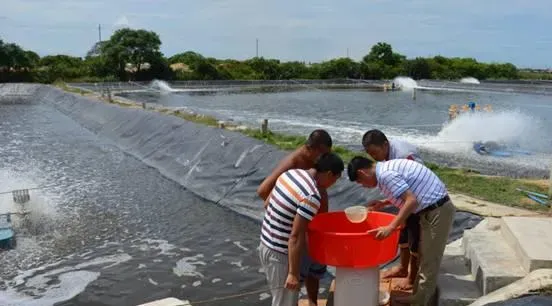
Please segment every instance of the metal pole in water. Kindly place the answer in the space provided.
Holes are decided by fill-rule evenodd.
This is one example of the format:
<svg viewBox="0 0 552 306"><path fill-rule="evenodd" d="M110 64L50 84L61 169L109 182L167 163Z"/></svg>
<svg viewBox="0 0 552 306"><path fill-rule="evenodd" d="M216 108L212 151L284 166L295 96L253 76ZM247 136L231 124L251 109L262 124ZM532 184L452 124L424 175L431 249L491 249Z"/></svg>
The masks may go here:
<svg viewBox="0 0 552 306"><path fill-rule="evenodd" d="M416 100L416 88L413 88L412 95L412 99L415 100Z"/></svg>

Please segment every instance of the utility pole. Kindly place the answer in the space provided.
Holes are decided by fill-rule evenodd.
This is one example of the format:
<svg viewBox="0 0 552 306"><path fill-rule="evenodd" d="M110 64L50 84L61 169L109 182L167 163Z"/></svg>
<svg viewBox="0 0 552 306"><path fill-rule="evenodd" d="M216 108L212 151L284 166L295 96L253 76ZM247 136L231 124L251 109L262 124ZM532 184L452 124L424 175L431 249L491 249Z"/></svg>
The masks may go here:
<svg viewBox="0 0 552 306"><path fill-rule="evenodd" d="M347 58L349 58L349 48L347 48Z"/></svg>
<svg viewBox="0 0 552 306"><path fill-rule="evenodd" d="M259 55L258 52L258 45L259 41L257 37L256 42L256 55L257 59Z"/></svg>
<svg viewBox="0 0 552 306"><path fill-rule="evenodd" d="M101 36L101 24L98 24L98 30L99 38L99 42L101 42L102 41Z"/></svg>

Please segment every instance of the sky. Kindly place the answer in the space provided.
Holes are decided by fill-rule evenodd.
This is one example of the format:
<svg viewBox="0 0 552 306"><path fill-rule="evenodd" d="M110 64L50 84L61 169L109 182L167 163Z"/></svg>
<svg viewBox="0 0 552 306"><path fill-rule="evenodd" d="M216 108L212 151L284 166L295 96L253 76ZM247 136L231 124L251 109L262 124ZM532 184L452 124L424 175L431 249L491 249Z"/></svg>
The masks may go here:
<svg viewBox="0 0 552 306"><path fill-rule="evenodd" d="M98 39L98 24L101 24L102 39L106 39L118 28L125 27L149 29L158 33L163 43L160 50L167 56L190 50L212 57L243 59L254 57L256 53L256 39L259 39L259 57L315 62L348 55L357 61L368 53L372 45L380 41L390 43L396 51L409 57L442 55L447 56L472 57L485 62L511 62L519 67L542 68L552 67L552 31L549 24L552 19L552 0L348 0L77 0L0 0L0 39L16 43L41 55L64 54L83 56Z"/></svg>

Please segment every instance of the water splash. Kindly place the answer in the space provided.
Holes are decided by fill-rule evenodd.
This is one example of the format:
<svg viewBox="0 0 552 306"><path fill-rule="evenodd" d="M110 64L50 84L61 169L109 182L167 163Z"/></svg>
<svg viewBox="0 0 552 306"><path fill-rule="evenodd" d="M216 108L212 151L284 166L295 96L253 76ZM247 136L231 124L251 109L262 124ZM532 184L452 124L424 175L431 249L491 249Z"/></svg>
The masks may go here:
<svg viewBox="0 0 552 306"><path fill-rule="evenodd" d="M460 80L461 83L470 84L480 84L480 81L477 79L473 77L465 77Z"/></svg>
<svg viewBox="0 0 552 306"><path fill-rule="evenodd" d="M475 141L493 141L505 144L509 146L518 146L525 150L537 152L549 152L551 144L544 141L547 137L547 133L538 120L530 116L517 111L492 112L484 112L466 113L445 125L432 142L432 146L438 146L442 150L452 152L467 152L472 151L472 146Z"/></svg>
<svg viewBox="0 0 552 306"><path fill-rule="evenodd" d="M150 87L158 89L163 93L175 92L176 90L170 86L167 82L160 80L153 80L150 85Z"/></svg>
<svg viewBox="0 0 552 306"><path fill-rule="evenodd" d="M396 84L398 84L399 88L402 90L408 91L419 87L416 81L409 77L404 77L401 76L397 77L392 81Z"/></svg>

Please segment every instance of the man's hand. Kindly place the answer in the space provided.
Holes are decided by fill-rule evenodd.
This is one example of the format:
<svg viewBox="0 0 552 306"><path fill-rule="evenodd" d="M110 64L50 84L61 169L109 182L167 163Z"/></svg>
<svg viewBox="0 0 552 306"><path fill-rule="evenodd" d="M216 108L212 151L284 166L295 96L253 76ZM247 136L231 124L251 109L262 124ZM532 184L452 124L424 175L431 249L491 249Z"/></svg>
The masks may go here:
<svg viewBox="0 0 552 306"><path fill-rule="evenodd" d="M285 285L286 290L287 289L296 291L300 289L300 285L298 277L292 274L288 274L287 277Z"/></svg>
<svg viewBox="0 0 552 306"><path fill-rule="evenodd" d="M376 232L375 237L376 239L381 240L382 240L390 236L391 234L395 229L395 227L394 227L390 225L386 226L380 227L372 231Z"/></svg>

